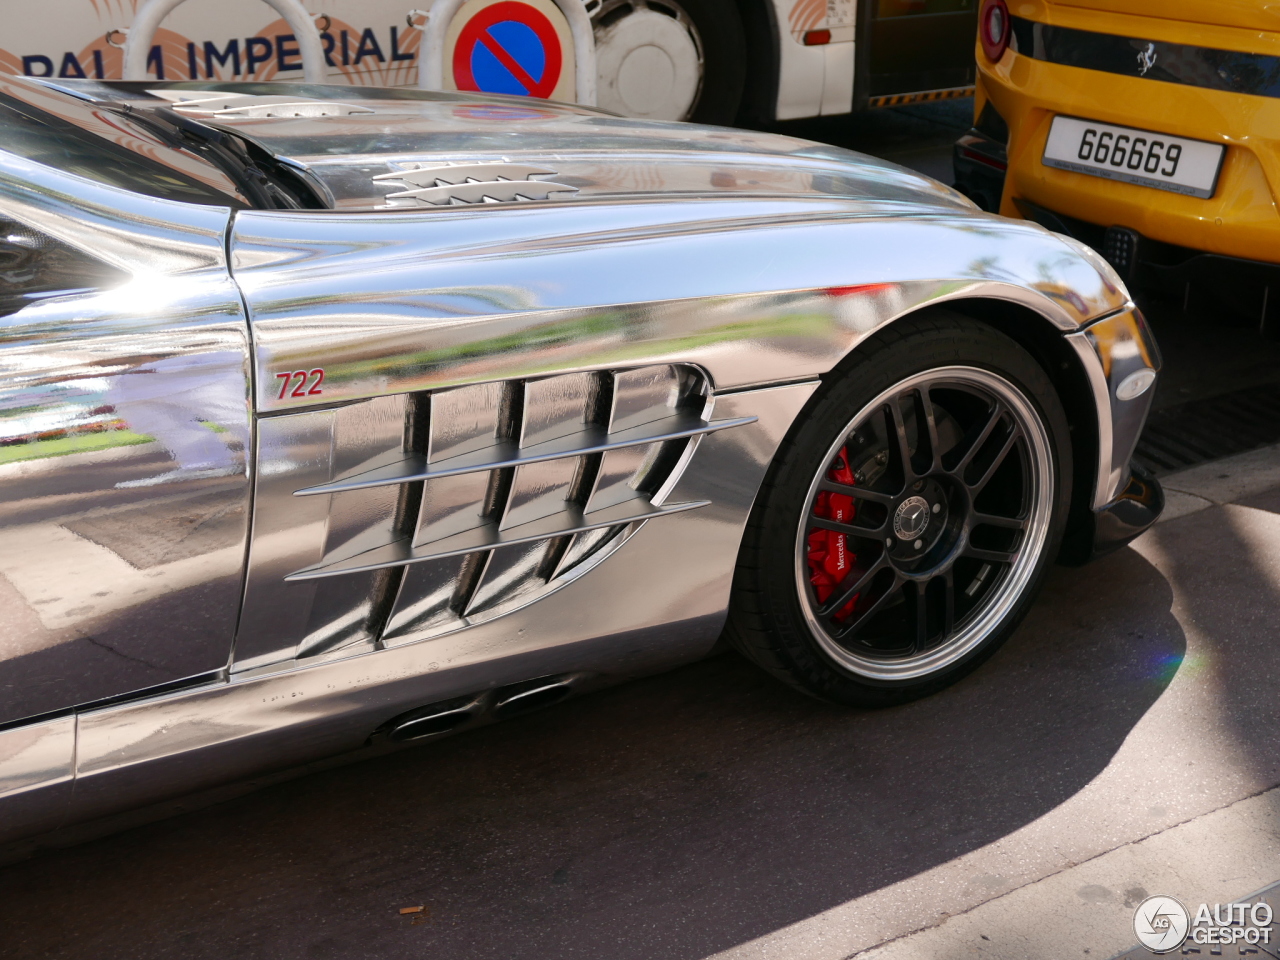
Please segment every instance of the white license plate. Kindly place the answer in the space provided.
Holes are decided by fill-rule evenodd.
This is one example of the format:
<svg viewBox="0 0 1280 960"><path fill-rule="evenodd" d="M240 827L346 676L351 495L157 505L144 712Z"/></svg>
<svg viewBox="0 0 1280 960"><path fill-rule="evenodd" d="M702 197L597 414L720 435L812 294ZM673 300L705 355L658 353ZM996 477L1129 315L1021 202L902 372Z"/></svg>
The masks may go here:
<svg viewBox="0 0 1280 960"><path fill-rule="evenodd" d="M1058 115L1053 120L1042 161L1045 165L1110 179L1133 183L1202 198L1212 197L1225 151L1225 146L1157 133Z"/></svg>

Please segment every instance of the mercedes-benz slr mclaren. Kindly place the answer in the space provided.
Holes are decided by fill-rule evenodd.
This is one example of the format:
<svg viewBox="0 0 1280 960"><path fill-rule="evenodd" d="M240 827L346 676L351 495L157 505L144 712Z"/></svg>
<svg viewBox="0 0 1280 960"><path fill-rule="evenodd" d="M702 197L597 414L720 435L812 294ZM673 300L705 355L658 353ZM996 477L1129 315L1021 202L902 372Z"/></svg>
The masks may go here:
<svg viewBox="0 0 1280 960"><path fill-rule="evenodd" d="M796 689L841 704L878 706L928 694L977 667L1017 627L1053 561L1082 562L1138 536L1160 513L1160 486L1129 466L1161 361L1148 331L1116 274L1088 248L1035 225L984 214L953 190L890 163L791 138L728 129L625 119L588 108L507 98L301 84L117 83L6 78L0 81L0 834L12 838L327 757L438 737L732 647Z"/></svg>

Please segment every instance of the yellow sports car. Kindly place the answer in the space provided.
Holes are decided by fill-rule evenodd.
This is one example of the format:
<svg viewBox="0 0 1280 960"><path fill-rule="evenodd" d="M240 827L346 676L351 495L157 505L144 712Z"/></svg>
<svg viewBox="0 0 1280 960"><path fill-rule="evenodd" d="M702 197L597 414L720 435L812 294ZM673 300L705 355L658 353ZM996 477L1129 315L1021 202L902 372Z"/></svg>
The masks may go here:
<svg viewBox="0 0 1280 960"><path fill-rule="evenodd" d="M985 0L979 13L975 126L955 147L957 186L986 208L1029 219L1087 242L1103 253L1128 281L1174 293L1185 301L1208 295L1266 327L1280 324L1280 220L1275 203L1280 168L1280 4L1254 0Z"/></svg>

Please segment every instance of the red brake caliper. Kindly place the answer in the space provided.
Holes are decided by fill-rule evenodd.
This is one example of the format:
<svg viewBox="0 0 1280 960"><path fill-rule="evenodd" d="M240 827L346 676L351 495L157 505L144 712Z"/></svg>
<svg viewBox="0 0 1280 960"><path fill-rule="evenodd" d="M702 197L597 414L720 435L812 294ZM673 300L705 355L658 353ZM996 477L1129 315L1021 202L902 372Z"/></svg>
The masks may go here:
<svg viewBox="0 0 1280 960"><path fill-rule="evenodd" d="M856 555L849 550L845 534L833 531L817 529L809 531L807 558L811 581L819 603L824 603L856 564ZM820 491L815 500L814 511L817 516L843 523L851 523L855 514L854 500L849 495ZM855 481L848 460L846 448L841 447L828 473L829 480L852 486ZM839 621L851 615L858 598L856 594L834 617Z"/></svg>

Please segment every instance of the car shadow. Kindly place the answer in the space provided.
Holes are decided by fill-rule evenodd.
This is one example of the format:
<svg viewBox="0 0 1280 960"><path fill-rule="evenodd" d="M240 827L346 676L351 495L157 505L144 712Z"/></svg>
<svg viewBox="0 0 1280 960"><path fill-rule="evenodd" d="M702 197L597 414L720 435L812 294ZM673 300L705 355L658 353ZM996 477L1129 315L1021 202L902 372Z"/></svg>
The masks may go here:
<svg viewBox="0 0 1280 960"><path fill-rule="evenodd" d="M874 713L836 709L799 695L730 654L569 702L528 717L408 751L307 776L223 804L0 869L0 924L8 957L408 958L701 958L803 919L991 843L1050 811L1096 777L1170 681L1186 648L1166 580L1137 553L1127 549L1086 569L1055 569L1025 625L989 663L961 683L926 700Z"/></svg>
<svg viewBox="0 0 1280 960"><path fill-rule="evenodd" d="M1260 810L1275 823L1280 808L1280 703L1275 694L1280 662L1275 623L1280 604L1280 492L1279 488L1158 524L1132 548L1157 566L1176 595L1175 613L1188 630L1182 655L1162 663L1159 652L1146 666L1150 680L1164 686L1168 675L1176 678L1125 745L1124 754L1090 789L1093 804L1066 821L1065 830L1081 824L1108 838L1103 845L1107 851L1166 829L1170 834L1157 842L1169 859L1161 864L1151 852L1127 862L1155 864L1156 870L1131 876L1133 886L1110 888L1091 881L1115 875L1116 857L1109 867L1084 865L1070 882L1058 882L1055 891L1085 901L1062 905L1064 916L1092 916L1092 922L1078 923L1073 952L1115 957L1117 931L1129 931L1135 905L1150 893L1179 897L1195 911L1197 902L1241 902L1280 877L1280 866L1258 852L1267 832L1257 826ZM1029 960L1062 957L1061 924L1047 926L1036 910L1019 910L1015 900L982 916L983 936ZM964 934L934 928L903 952L952 960L975 955ZM1153 954L1136 945L1116 960ZM1046 893L1020 899L1021 904L1043 904ZM1109 604L1094 604L1094 614L1108 610ZM1234 864L1226 869L1208 866L1213 862Z"/></svg>
<svg viewBox="0 0 1280 960"><path fill-rule="evenodd" d="M1218 725L1216 753L1236 760L1230 772L1241 784L1235 789L1244 794L1268 789L1280 783L1280 702L1275 693L1280 670L1280 647L1277 643L1277 613L1280 609L1280 487L1243 498L1236 503L1195 513L1158 526L1148 536L1165 559L1161 566L1177 590L1181 618L1195 625L1196 638L1184 670L1207 677L1207 690Z"/></svg>

